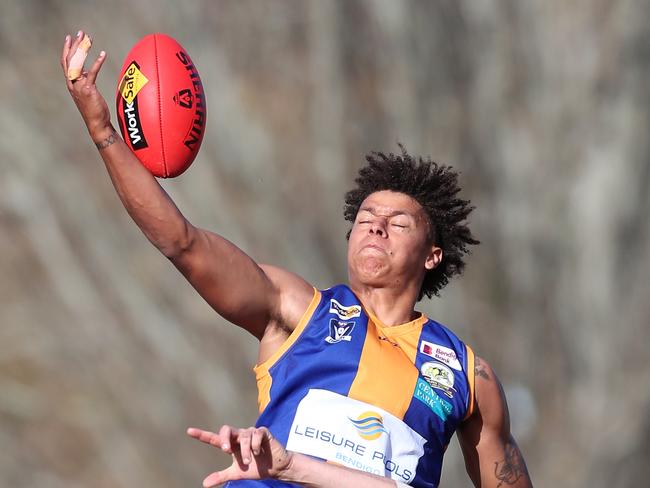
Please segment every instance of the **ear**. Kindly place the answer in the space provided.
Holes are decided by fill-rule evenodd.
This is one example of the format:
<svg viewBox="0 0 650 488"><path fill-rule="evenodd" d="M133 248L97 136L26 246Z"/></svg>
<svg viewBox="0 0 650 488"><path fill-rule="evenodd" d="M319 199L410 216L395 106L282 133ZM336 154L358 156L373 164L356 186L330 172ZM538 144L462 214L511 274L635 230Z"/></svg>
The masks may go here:
<svg viewBox="0 0 650 488"><path fill-rule="evenodd" d="M426 258L425 263L425 267L427 270L431 270L438 266L442 260L443 256L443 252L441 248L434 246L432 246L429 253Z"/></svg>

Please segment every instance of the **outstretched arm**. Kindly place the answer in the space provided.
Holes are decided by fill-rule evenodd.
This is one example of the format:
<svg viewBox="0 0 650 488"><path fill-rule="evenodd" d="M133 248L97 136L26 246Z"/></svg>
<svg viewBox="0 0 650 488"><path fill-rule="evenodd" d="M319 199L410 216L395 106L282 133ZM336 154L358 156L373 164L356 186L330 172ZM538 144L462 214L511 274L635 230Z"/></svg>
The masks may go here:
<svg viewBox="0 0 650 488"><path fill-rule="evenodd" d="M229 481L248 479L254 480L272 478L314 488L396 488L396 482L390 479L320 461L304 455L286 450L265 427L242 429L234 428L226 425L221 428L219 434L194 428L188 429L187 433L192 437L214 446L232 455L233 461L232 465L221 471L210 474L203 480L203 487L208 488Z"/></svg>
<svg viewBox="0 0 650 488"><path fill-rule="evenodd" d="M475 486L486 488L500 487L507 488L531 488L532 484L523 456L510 431L510 422L507 404L503 388L491 367L482 359L477 356L475 360L475 381L476 411L458 428L458 436L465 461L467 471Z"/></svg>
<svg viewBox="0 0 650 488"><path fill-rule="evenodd" d="M260 339L271 329L276 330L292 329L309 303L314 290L304 280L285 271L261 267L235 245L218 235L193 226L182 214L158 182L138 160L112 126L108 107L95 82L107 55L102 51L90 69L71 80L66 76L67 87L105 164L113 184L126 210L146 236L181 272L210 305L225 318L247 330ZM79 56L77 49L85 37L81 30L75 39L66 36L61 57L62 69L67 76L69 63L77 64Z"/></svg>

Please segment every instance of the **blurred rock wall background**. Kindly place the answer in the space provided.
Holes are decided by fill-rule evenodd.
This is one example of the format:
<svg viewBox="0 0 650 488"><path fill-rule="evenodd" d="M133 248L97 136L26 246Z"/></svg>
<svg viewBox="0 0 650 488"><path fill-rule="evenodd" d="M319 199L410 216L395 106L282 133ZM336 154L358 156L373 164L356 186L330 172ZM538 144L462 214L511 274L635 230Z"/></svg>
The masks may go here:
<svg viewBox="0 0 650 488"><path fill-rule="evenodd" d="M628 0L520 1L281 0L127 1L0 0L0 451L0 487L68 487L198 486L204 475L228 459L184 437L185 426L251 425L256 418L256 392L251 370L256 356L256 340L217 317L129 220L114 193L99 158L66 91L58 62L64 35L83 27L95 36L94 55L104 48L109 54L98 84L111 101L122 59L136 40L159 30L177 38L191 54L202 75L210 110L201 154L185 176L162 183L191 221L225 235L258 260L282 265L323 288L346 278L342 198L368 150L397 151L397 143L461 170L465 196L478 206L470 221L482 243L471 256L465 276L443 291L442 298L421 304L422 310L453 328L497 369L509 397L513 427L537 486L632 487L647 485L650 441L650 217L650 2ZM471 486L455 441L446 458L442 486Z"/></svg>

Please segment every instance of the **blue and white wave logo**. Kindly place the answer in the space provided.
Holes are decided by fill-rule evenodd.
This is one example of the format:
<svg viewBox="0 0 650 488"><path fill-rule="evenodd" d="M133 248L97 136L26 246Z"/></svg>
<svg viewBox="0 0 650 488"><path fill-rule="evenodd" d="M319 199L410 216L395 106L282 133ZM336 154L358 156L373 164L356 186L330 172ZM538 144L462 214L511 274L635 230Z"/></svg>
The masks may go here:
<svg viewBox="0 0 650 488"><path fill-rule="evenodd" d="M374 440L380 437L383 433L388 434L388 431L384 428L382 416L376 412L372 411L366 411L359 415L356 420L348 417L355 427L360 437L367 440Z"/></svg>

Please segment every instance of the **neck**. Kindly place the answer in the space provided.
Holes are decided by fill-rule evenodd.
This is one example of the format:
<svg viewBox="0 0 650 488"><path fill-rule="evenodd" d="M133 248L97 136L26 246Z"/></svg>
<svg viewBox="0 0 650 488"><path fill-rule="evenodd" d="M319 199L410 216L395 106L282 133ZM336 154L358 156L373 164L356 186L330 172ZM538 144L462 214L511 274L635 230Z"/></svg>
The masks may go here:
<svg viewBox="0 0 650 488"><path fill-rule="evenodd" d="M419 290L401 287L396 288L371 286L352 282L350 286L361 302L366 310L375 316L386 326L393 326L403 324L415 319L417 315L414 308Z"/></svg>

